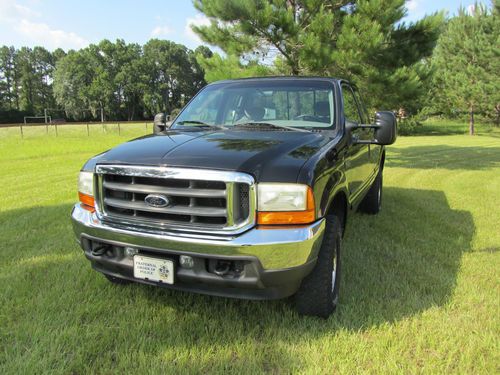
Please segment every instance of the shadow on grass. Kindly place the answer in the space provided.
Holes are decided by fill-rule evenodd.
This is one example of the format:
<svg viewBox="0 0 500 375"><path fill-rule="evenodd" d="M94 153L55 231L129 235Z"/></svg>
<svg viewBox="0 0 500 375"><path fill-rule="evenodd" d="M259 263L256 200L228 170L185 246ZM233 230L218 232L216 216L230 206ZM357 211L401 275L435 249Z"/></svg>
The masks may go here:
<svg viewBox="0 0 500 375"><path fill-rule="evenodd" d="M292 357L286 345L303 340L314 340L329 336L339 329L357 331L417 315L430 308L445 305L454 291L462 253L468 251L475 229L471 213L451 209L443 192L389 187L384 190L384 207L378 217L354 214L349 221L343 248L343 275L339 309L329 320L297 316L290 300L256 302L197 295L137 284L121 287L112 285L92 270L84 256L53 258L46 262L12 262L13 272L2 272L2 278L8 286L2 293L9 298L20 298L24 301L36 300L37 304L19 305L17 311L25 328L46 321L48 313L59 329L46 328L41 334L39 325L36 335L48 335L55 344L61 327L72 327L66 335L75 335L75 352L81 354L87 363L103 362L106 350L112 351L120 343L120 351L139 350L143 358L157 359L183 349L200 358L196 368L208 368L219 361L231 361L231 354L228 358L204 356L200 353L221 350L233 344L253 347L247 354L239 354L236 360L244 366L249 361L255 361L255 350L264 351L270 363L259 363L260 369L292 368L300 363L300 358ZM20 261L39 255L51 254L51 238L59 245L54 251L63 255L78 252L72 235L68 216L70 204L29 210L17 210L0 213L0 223L10 223L12 228L31 228L25 236L1 226L0 232L5 244L16 248L4 254ZM145 336L149 345L137 345ZM53 310L60 302L66 306ZM89 333L101 329L96 337ZM99 344L103 349L92 350Z"/></svg>
<svg viewBox="0 0 500 375"><path fill-rule="evenodd" d="M474 146L468 147L462 147L443 145L431 145L427 146L415 146L400 148L391 147L386 162L386 166L391 167L426 169L438 168L442 169L461 170L476 170L487 169L500 165L500 147L478 147Z"/></svg>

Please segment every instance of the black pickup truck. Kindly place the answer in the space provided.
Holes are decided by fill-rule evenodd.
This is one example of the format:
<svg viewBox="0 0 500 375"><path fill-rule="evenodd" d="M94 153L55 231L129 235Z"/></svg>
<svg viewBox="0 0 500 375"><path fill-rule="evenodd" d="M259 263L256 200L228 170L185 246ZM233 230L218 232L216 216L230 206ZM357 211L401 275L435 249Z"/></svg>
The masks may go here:
<svg viewBox="0 0 500 375"><path fill-rule="evenodd" d="M216 82L205 87L185 107L172 123L165 123L161 115L156 117L154 134L122 144L87 161L79 175L79 203L72 209L72 222L77 239L94 269L102 273L113 283L124 284L132 281L219 296L255 299L270 299L294 296L298 313L326 317L333 312L338 302L341 271L341 241L349 212L358 209L371 215L380 211L382 194L382 177L385 155L384 145L392 144L396 138L396 121L392 112L379 112L371 119L355 87L342 79L299 77L267 77Z"/></svg>

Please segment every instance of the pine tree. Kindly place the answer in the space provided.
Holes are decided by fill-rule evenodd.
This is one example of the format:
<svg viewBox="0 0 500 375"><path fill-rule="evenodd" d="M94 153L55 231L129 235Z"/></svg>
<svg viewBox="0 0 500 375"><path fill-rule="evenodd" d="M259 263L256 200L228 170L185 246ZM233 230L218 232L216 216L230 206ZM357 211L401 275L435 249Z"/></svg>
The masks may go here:
<svg viewBox="0 0 500 375"><path fill-rule="evenodd" d="M492 113L500 107L500 82L498 76L500 69L500 19L497 11L490 12L486 7L476 4L472 14L468 14L464 9L460 9L458 15L449 21L446 29L439 39L433 59L433 64L435 71L433 97L436 102L434 106L448 113L455 111L469 113L469 134L474 135L475 115L479 113Z"/></svg>
<svg viewBox="0 0 500 375"><path fill-rule="evenodd" d="M275 61L275 68L280 74L336 76L349 79L363 88L370 88L365 94L372 107L384 105L395 110L401 106L411 107L423 88L422 80L424 71L420 66L422 59L430 56L437 40L442 22L442 15L436 14L427 17L416 23L400 23L406 12L404 0L359 0L355 1L295 0L194 0L194 5L212 21L209 26L194 26L193 30L207 43L220 47L226 54L235 56L240 59L255 57Z"/></svg>

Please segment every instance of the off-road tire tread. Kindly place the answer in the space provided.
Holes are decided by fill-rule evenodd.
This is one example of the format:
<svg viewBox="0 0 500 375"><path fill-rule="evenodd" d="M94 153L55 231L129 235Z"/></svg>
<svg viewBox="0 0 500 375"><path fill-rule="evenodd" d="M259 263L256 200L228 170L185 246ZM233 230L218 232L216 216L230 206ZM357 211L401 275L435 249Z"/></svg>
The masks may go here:
<svg viewBox="0 0 500 375"><path fill-rule="evenodd" d="M317 262L314 268L308 276L303 281L295 297L296 308L300 315L316 316L324 318L328 318L335 310L338 299L338 292L340 283L341 269L340 245L342 237L342 231L341 222L337 216L333 215L329 215L326 219L326 226L322 244L318 256ZM332 257L335 250L337 253L337 270L336 279L335 298L332 298L331 283L333 262ZM337 243L340 246L337 252Z"/></svg>

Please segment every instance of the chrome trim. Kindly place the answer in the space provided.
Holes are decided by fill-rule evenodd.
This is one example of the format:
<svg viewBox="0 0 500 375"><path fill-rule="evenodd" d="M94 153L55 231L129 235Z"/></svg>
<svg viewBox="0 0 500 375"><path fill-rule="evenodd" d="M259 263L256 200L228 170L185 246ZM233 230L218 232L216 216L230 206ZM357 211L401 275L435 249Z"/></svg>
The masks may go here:
<svg viewBox="0 0 500 375"><path fill-rule="evenodd" d="M171 196L176 196L197 197L202 198L206 197L211 198L213 197L218 198L222 198L226 197L226 190L206 189L184 188L171 188L159 186L136 184L130 184L107 182L105 181L103 184L105 188L115 190L129 192L139 192L147 194L165 194Z"/></svg>
<svg viewBox="0 0 500 375"><path fill-rule="evenodd" d="M253 228L242 234L225 236L210 234L192 234L180 232L155 230L151 228L139 231L137 227L102 222L97 215L82 208L79 203L73 207L72 215L73 228L77 238L81 241L82 237L92 238L119 243L125 246L154 249L168 253L182 254L196 256L196 254L206 254L214 256L255 256L266 270L289 268L299 266L316 259L321 245L325 227L325 220L321 219L311 225L286 228L266 229Z"/></svg>
<svg viewBox="0 0 500 375"><path fill-rule="evenodd" d="M95 166L95 173L102 174L111 174L128 176L162 178L183 179L192 179L210 181L219 181L252 184L255 182L252 176L241 172L210 170L202 169L180 168L160 166L143 166L121 165L111 165L101 164Z"/></svg>
<svg viewBox="0 0 500 375"><path fill-rule="evenodd" d="M161 213L185 215L208 216L226 216L227 210L223 208L216 208L208 207L206 208L200 207L195 211L189 206L181 206L181 205L169 207L167 206L163 207L159 207L149 206L143 202L139 201L123 201L118 199L108 198L104 198L104 203L109 206L127 209Z"/></svg>
<svg viewBox="0 0 500 375"><path fill-rule="evenodd" d="M110 165L101 164L95 166L94 175L96 197L96 211L99 219L107 222L145 229L153 227L165 230L169 229L187 232L198 232L218 234L239 234L249 229L255 225L256 217L256 184L254 179L251 175L241 172L156 166ZM227 222L225 226L214 224L199 224L172 222L166 222L162 223L146 219L135 218L131 221L129 216L114 214L110 215L104 212L103 175L110 174L134 177L145 177L210 181L218 181L226 183L226 190L221 190L211 197L226 197L227 201L226 207L227 212L216 214L227 215ZM236 221L234 217L235 203L232 192L236 183L249 185L249 214L246 220ZM153 186L146 185L148 192L172 195L180 194L182 189L159 187L152 189ZM182 195L188 197L206 197L205 192L212 189L186 189ZM138 186L140 190L145 188L142 184L134 185L134 189ZM189 207L183 206L184 213L188 214ZM165 207L163 213L173 209L173 207ZM114 188L120 187L118 182ZM105 183L109 186L110 182Z"/></svg>

